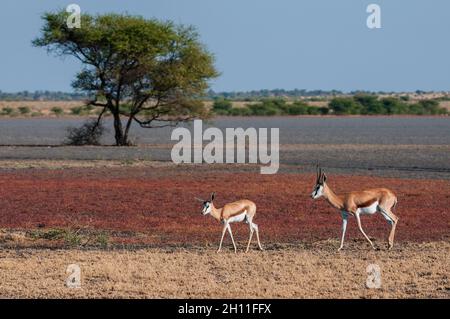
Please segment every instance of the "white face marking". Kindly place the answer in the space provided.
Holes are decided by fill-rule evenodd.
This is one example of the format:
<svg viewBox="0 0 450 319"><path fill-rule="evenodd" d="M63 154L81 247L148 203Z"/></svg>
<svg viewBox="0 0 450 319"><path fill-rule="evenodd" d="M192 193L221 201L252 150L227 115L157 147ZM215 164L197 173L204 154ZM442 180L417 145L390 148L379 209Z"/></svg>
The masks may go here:
<svg viewBox="0 0 450 319"><path fill-rule="evenodd" d="M317 184L313 190L312 194L311 195L312 198L315 199L316 199L322 196L323 194L323 185Z"/></svg>
<svg viewBox="0 0 450 319"><path fill-rule="evenodd" d="M361 207L357 209L357 213L362 214L375 214L373 213L377 212L378 203L377 201L375 202L369 206L365 207Z"/></svg>
<svg viewBox="0 0 450 319"><path fill-rule="evenodd" d="M238 222L242 222L244 220L247 213L246 209L244 212L238 215L232 216L234 217L229 218L227 222L229 223Z"/></svg>
<svg viewBox="0 0 450 319"><path fill-rule="evenodd" d="M203 215L207 215L207 214L211 213L211 204L210 202L206 202L203 204L203 208L202 213Z"/></svg>

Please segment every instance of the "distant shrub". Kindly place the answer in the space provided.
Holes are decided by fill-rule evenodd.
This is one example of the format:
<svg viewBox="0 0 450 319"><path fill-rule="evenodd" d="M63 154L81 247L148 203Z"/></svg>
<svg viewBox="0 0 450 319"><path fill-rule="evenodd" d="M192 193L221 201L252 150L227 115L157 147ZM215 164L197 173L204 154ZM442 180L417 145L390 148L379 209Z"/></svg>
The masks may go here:
<svg viewBox="0 0 450 319"><path fill-rule="evenodd" d="M339 115L360 114L361 110L361 105L352 98L342 97L338 97L332 99L329 104L329 108L332 110L334 114Z"/></svg>
<svg viewBox="0 0 450 319"><path fill-rule="evenodd" d="M251 104L246 105L250 111L251 115L260 116L265 116L278 115L285 114L288 108L288 106L283 99L265 99L257 103Z"/></svg>
<svg viewBox="0 0 450 319"><path fill-rule="evenodd" d="M213 104L213 112L219 115L227 115L230 111L232 108L232 102L226 99L220 98L217 99L216 98Z"/></svg>
<svg viewBox="0 0 450 319"><path fill-rule="evenodd" d="M404 96L400 96L400 99L403 101L409 101L410 100L410 96L408 95L402 95Z"/></svg>
<svg viewBox="0 0 450 319"><path fill-rule="evenodd" d="M404 99L393 97L379 98L374 95L357 95L347 98L335 98L330 101L329 106L335 115L356 114L365 114L370 115L387 114L391 115L398 114L429 115L435 115L448 114L448 111L444 108L440 106L438 100L422 100L416 103L407 103Z"/></svg>
<svg viewBox="0 0 450 319"><path fill-rule="evenodd" d="M308 106L308 114L311 115L320 115L322 114L319 108L314 106Z"/></svg>
<svg viewBox="0 0 450 319"><path fill-rule="evenodd" d="M308 105L305 103L300 101L296 101L287 107L287 114L292 115L303 115L308 114Z"/></svg>
<svg viewBox="0 0 450 319"><path fill-rule="evenodd" d="M21 115L25 115L31 113L31 109L27 106L22 106L18 108L19 112Z"/></svg>
<svg viewBox="0 0 450 319"><path fill-rule="evenodd" d="M394 97L386 97L388 98L383 98L382 97L381 102L385 110L386 115L387 114L408 114L409 112L409 105L402 100L400 100Z"/></svg>
<svg viewBox="0 0 450 319"><path fill-rule="evenodd" d="M327 107L320 107L319 110L322 115L326 115L329 114L330 109Z"/></svg>
<svg viewBox="0 0 450 319"><path fill-rule="evenodd" d="M64 110L60 107L52 107L51 110L51 112L58 116L63 114Z"/></svg>
<svg viewBox="0 0 450 319"><path fill-rule="evenodd" d="M105 128L102 122L98 123L96 119L92 119L87 121L80 127L71 127L67 129L68 135L67 133L67 138L66 145L100 145L100 140L105 131Z"/></svg>
<svg viewBox="0 0 450 319"><path fill-rule="evenodd" d="M79 106L77 107L72 107L71 109L71 113L74 115L81 115L83 113L84 109L83 107Z"/></svg>
<svg viewBox="0 0 450 319"><path fill-rule="evenodd" d="M267 104L261 103L257 103L255 104L249 104L246 106L248 109L250 113L250 115L261 116L265 116L276 115L278 110L274 107Z"/></svg>
<svg viewBox="0 0 450 319"><path fill-rule="evenodd" d="M14 113L14 109L10 107L3 107L2 110L2 115L12 115Z"/></svg>
<svg viewBox="0 0 450 319"><path fill-rule="evenodd" d="M443 114L444 109L439 107L439 102L434 100L422 100L417 103L424 109L425 114L435 115L439 114Z"/></svg>
<svg viewBox="0 0 450 319"><path fill-rule="evenodd" d="M318 115L327 114L329 110L326 106L321 108L309 105L303 101L295 101L292 103L287 103L286 100L279 98L269 98L263 99L255 103L248 103L242 107L232 107L231 101L221 98L220 99L216 99L213 105L213 109L214 113L220 115L243 116L261 116L284 115L309 115L307 114Z"/></svg>
<svg viewBox="0 0 450 319"><path fill-rule="evenodd" d="M95 109L95 106L94 106L90 104L86 105L85 104L84 109L88 112L90 112Z"/></svg>
<svg viewBox="0 0 450 319"><path fill-rule="evenodd" d="M248 116L252 115L250 109L247 107L242 107L240 108L232 108L228 113L229 115L236 116Z"/></svg>
<svg viewBox="0 0 450 319"><path fill-rule="evenodd" d="M410 105L409 104L408 114L419 115L424 115L426 114L425 110L421 104L419 103L415 103Z"/></svg>
<svg viewBox="0 0 450 319"><path fill-rule="evenodd" d="M359 112L352 113L355 114L363 114L368 115L383 114L387 113L381 102L376 95L358 94L353 97L353 98L359 107Z"/></svg>

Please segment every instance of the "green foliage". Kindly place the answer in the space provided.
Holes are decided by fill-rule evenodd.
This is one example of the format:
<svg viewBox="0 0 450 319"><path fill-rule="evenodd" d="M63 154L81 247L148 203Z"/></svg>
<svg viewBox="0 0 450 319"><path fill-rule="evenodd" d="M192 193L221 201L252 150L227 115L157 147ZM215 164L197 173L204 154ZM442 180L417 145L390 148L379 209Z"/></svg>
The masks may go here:
<svg viewBox="0 0 450 319"><path fill-rule="evenodd" d="M63 114L64 112L62 108L60 107L52 107L51 110L51 112L58 116Z"/></svg>
<svg viewBox="0 0 450 319"><path fill-rule="evenodd" d="M409 101L410 100L410 96L408 95L402 95L404 96L400 96L400 99L403 101Z"/></svg>
<svg viewBox="0 0 450 319"><path fill-rule="evenodd" d="M381 101L382 104L386 114L392 115L393 114L408 114L410 108L407 103L404 102L404 100L395 98L393 97L388 97L386 98L382 98Z"/></svg>
<svg viewBox="0 0 450 319"><path fill-rule="evenodd" d="M320 112L322 115L326 115L329 114L330 109L327 107L319 107Z"/></svg>
<svg viewBox="0 0 450 319"><path fill-rule="evenodd" d="M343 97L339 97L331 100L329 104L329 108L333 111L334 114L339 115L359 114L361 111L361 105L352 98Z"/></svg>
<svg viewBox="0 0 450 319"><path fill-rule="evenodd" d="M354 113L351 114L363 114L370 115L381 114L385 114L385 110L381 102L376 95L370 95L358 94L354 96L353 97L353 98L357 105L356 109L354 109Z"/></svg>
<svg viewBox="0 0 450 319"><path fill-rule="evenodd" d="M252 115L250 109L246 107L242 107L240 108L232 108L229 112L228 114L234 116L248 116Z"/></svg>
<svg viewBox="0 0 450 319"><path fill-rule="evenodd" d="M107 232L100 232L98 235L97 233L96 242L100 247L106 249L109 243L109 236Z"/></svg>
<svg viewBox="0 0 450 319"><path fill-rule="evenodd" d="M218 115L225 115L229 113L232 107L232 105L231 101L228 100L223 98L218 98L214 100L213 107L213 112Z"/></svg>
<svg viewBox="0 0 450 319"><path fill-rule="evenodd" d="M116 145L128 145L128 130L121 123L121 117L126 117L130 123L136 122L142 127L158 127L152 122L162 119L173 124L190 120L195 117L205 118L209 115L207 109L196 99L204 94L209 86L209 80L219 75L213 66L214 58L199 41L199 36L193 27L125 14L111 14L97 15L81 14L82 28L69 29L66 25L67 14L64 10L54 13L46 13L43 17L44 23L41 36L33 41L34 46L44 47L58 55L70 55L83 62L83 67L72 84L75 89L95 98L95 107L106 108L114 117ZM125 100L127 105L121 106Z"/></svg>
<svg viewBox="0 0 450 319"><path fill-rule="evenodd" d="M439 107L439 102L438 102L434 100L422 100L418 102L420 108L421 106L426 114L434 115L447 113L443 109Z"/></svg>
<svg viewBox="0 0 450 319"><path fill-rule="evenodd" d="M309 113L308 110L308 105L305 103L300 101L296 101L287 107L287 114L292 115L304 115Z"/></svg>
<svg viewBox="0 0 450 319"><path fill-rule="evenodd" d="M401 98L389 97L379 99L376 95L364 95L358 94L352 97L338 98L332 99L329 104L329 108L337 115L357 114L378 115L386 114L390 115L399 114L428 115L437 115L448 114L447 110L439 106L439 102L435 100L422 100L416 103L410 103L406 100Z"/></svg>
<svg viewBox="0 0 450 319"><path fill-rule="evenodd" d="M267 99L260 102L252 104L247 104L246 106L249 110L251 115L260 116L266 116L279 115L283 113L281 112L287 108L286 102L284 100L280 99Z"/></svg>
<svg viewBox="0 0 450 319"><path fill-rule="evenodd" d="M82 243L82 236L77 233L77 232L70 230L69 230L64 233L64 237L63 238L66 245L74 247L80 246Z"/></svg>
<svg viewBox="0 0 450 319"><path fill-rule="evenodd" d="M18 108L19 112L21 115L25 115L31 113L31 111L30 107L26 106L22 106Z"/></svg>
<svg viewBox="0 0 450 319"><path fill-rule="evenodd" d="M1 114L4 115L9 115L9 116L13 114L14 113L14 109L10 107L3 107L2 110Z"/></svg>
<svg viewBox="0 0 450 319"><path fill-rule="evenodd" d="M85 106L80 106L72 107L70 110L72 115L82 116L84 115L88 115L96 108L90 105L83 105ZM126 109L126 107L125 106L121 106L121 109ZM63 113L63 110L61 109L62 112L60 113ZM59 111L58 109L57 112ZM53 112L53 109L52 110ZM101 110L100 111L101 113Z"/></svg>
<svg viewBox="0 0 450 319"><path fill-rule="evenodd" d="M322 115L328 113L328 108L326 107L321 108L307 105L309 104L302 101L295 101L291 103L287 103L285 99L264 99L255 103L249 103L242 107L232 107L231 101L218 99L217 103L218 107L213 106L214 113L222 115L241 116L262 116L285 115Z"/></svg>
<svg viewBox="0 0 450 319"><path fill-rule="evenodd" d="M84 108L80 106L76 106L78 107L72 107L71 109L71 113L74 115L82 115L84 111Z"/></svg>

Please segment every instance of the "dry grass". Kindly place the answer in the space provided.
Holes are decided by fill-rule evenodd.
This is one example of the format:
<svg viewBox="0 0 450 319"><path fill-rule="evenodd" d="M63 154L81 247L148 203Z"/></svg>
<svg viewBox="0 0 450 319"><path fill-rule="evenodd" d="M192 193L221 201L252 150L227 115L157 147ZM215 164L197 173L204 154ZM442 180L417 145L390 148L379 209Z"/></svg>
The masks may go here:
<svg viewBox="0 0 450 319"><path fill-rule="evenodd" d="M0 101L0 112L4 107L9 107L17 111L21 107L30 107L30 112L27 116L43 116L47 117L51 116L55 116L51 110L55 107L63 108L64 114L70 114L71 108L75 107L79 107L84 105L84 101Z"/></svg>
<svg viewBox="0 0 450 319"><path fill-rule="evenodd" d="M59 169L82 168L107 168L130 167L146 167L150 168L173 167L177 165L171 162L169 162L142 160L121 160L123 161L115 160L19 160L21 161L13 160L0 160L1 169L15 169L19 170L26 169L49 169L54 170Z"/></svg>
<svg viewBox="0 0 450 319"><path fill-rule="evenodd" d="M57 107L61 108L63 111L62 115L66 116L71 115L71 108L78 107L85 105L85 101L0 101L0 112L4 107L11 107L14 111L14 116L18 116L20 107L30 107L30 113L22 116L45 117L57 117L52 111L52 108ZM412 93L410 103L415 103L420 100L438 98L445 95L439 94L417 95L413 94ZM318 101L306 101L309 105L319 107L327 107L330 98L325 98L324 100ZM253 104L258 102L256 101L232 101L233 107L238 108L244 107L248 104ZM445 108L450 111L450 101L440 101L440 106ZM213 101L204 101L206 107L211 108L213 105ZM89 114L94 114L99 109L94 109ZM294 100L288 100L287 104L293 103ZM386 97L392 95L380 95L380 97ZM396 94L392 96L399 96L402 94ZM86 111L82 116L87 116Z"/></svg>
<svg viewBox="0 0 450 319"><path fill-rule="evenodd" d="M313 244L275 247L263 252L255 251L245 254L240 251L236 255L228 251L216 255L214 247L199 249L145 249L133 251L120 250L116 251L42 250L4 250L0 252L0 297L13 298L21 297L56 298L88 297L101 298L131 297L136 298L344 298L449 298L449 256L450 244L446 242L425 243L421 244L404 243L397 245L393 251L372 251L359 243L350 243L346 251L336 252L337 241L326 241ZM73 262L81 267L82 288L78 289L65 288L66 267ZM365 286L367 277L366 266L372 263L378 264L381 269L382 285L380 289L369 289Z"/></svg>

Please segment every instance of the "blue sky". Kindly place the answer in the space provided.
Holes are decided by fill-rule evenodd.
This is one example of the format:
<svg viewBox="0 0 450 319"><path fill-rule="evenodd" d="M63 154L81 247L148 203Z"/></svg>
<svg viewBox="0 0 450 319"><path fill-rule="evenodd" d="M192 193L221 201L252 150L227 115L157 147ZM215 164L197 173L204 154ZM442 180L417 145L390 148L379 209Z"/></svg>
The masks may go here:
<svg viewBox="0 0 450 319"><path fill-rule="evenodd" d="M222 91L284 88L315 89L407 91L420 90L450 90L450 0L340 0L277 0L152 0L148 1L128 0L74 0L70 1L48 0L31 1L19 0L7 0L0 3L0 90L9 92L23 90L55 90L72 91L70 84L80 65L71 58L61 59L47 54L46 50L31 47L31 40L37 36L42 25L41 14L46 11L64 8L71 3L79 4L82 10L90 13L123 12L161 19L169 19L179 23L196 25L202 41L216 57L216 65L222 75L211 84L215 91ZM381 6L382 29L369 29L366 25L366 8L371 2Z"/></svg>

